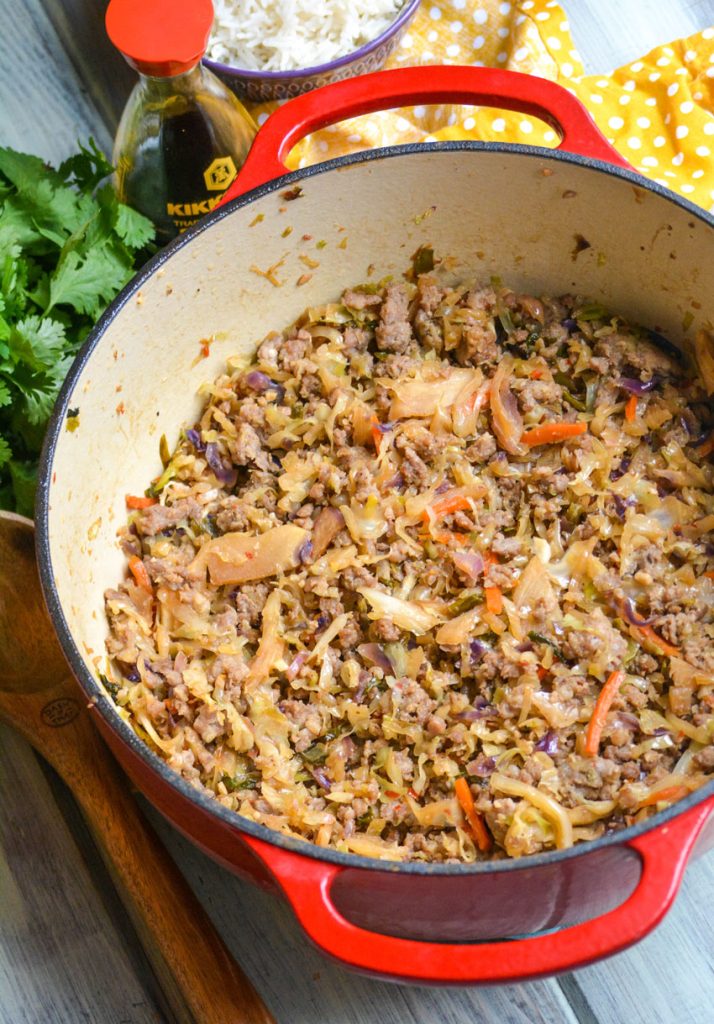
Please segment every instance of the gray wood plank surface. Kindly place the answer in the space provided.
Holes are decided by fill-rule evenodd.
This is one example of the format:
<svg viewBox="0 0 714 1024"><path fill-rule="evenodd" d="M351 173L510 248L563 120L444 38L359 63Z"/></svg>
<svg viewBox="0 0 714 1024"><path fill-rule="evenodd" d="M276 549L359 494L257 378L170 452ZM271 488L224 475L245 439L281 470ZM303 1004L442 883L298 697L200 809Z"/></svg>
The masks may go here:
<svg viewBox="0 0 714 1024"><path fill-rule="evenodd" d="M77 72L61 46L41 0L0 0L0 144L39 154L56 163L73 151L77 141L92 134L103 148L111 147L111 136Z"/></svg>
<svg viewBox="0 0 714 1024"><path fill-rule="evenodd" d="M566 991L576 1001L581 994L598 1020L606 1023L649 1024L655 1020L663 1024L710 1024L714 1019L714 921L712 915L714 904L714 858L711 854L690 865L680 895L673 909L659 929L636 946L609 961L578 971L573 977L574 987L566 986Z"/></svg>
<svg viewBox="0 0 714 1024"><path fill-rule="evenodd" d="M97 865L84 863L73 834L64 822L52 791L29 746L6 727L0 726L0 965L0 1020L5 1024L67 1024L86 1021L100 1024L161 1024L162 1019L142 983L136 953L126 948L125 936L116 926L106 902L106 883L99 892Z"/></svg>
<svg viewBox="0 0 714 1024"><path fill-rule="evenodd" d="M562 0L562 5L566 11L574 39L588 73L605 73L643 56L656 46L679 38L683 38L714 24L714 0L618 0Z"/></svg>
<svg viewBox="0 0 714 1024"><path fill-rule="evenodd" d="M80 76L89 96L110 133L114 135L128 95L136 80L136 75L109 41L104 28L104 16L107 4L101 0L45 0L44 6L62 47Z"/></svg>

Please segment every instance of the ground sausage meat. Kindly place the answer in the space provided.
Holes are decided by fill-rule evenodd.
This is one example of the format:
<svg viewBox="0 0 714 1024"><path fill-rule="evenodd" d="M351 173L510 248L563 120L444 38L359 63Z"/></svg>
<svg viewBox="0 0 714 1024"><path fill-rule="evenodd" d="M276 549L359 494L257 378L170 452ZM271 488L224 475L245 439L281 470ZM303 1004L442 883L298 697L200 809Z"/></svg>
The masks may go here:
<svg viewBox="0 0 714 1024"><path fill-rule="evenodd" d="M117 541L128 560L125 579L105 595L108 624L106 688L138 733L175 770L232 811L282 832L345 852L391 860L462 861L525 856L581 843L641 821L710 781L714 773L714 488L712 414L694 369L662 349L662 340L581 296L549 298L473 281L458 283L437 258L434 272L357 285L264 339L251 365L234 363L205 391L210 397L198 420L186 427L161 477L147 485L146 507L131 511ZM430 265L433 255L422 247L416 264Z"/></svg>

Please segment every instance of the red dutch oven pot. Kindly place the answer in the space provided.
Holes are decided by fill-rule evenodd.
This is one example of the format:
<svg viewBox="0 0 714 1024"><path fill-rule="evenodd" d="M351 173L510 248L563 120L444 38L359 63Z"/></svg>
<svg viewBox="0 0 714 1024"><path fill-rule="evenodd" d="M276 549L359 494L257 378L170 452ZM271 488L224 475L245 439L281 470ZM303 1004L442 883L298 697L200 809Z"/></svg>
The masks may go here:
<svg viewBox="0 0 714 1024"><path fill-rule="evenodd" d="M291 101L268 119L224 205L159 254L123 292L94 329L68 376L50 426L41 469L37 517L40 572L48 606L66 655L95 711L97 726L134 783L173 824L223 865L285 895L309 938L326 954L347 967L380 977L434 984L509 982L566 971L618 952L650 933L672 905L689 857L714 845L714 795L710 784L647 822L571 849L515 860L463 865L383 862L323 849L279 834L238 816L182 779L144 745L116 711L99 681L105 632L102 595L125 571L115 538L127 493L139 493L160 470L157 452L160 433L172 438L199 411L198 386L217 375L233 352L249 353L269 329L283 327L306 306L333 299L375 265L375 275L402 271L419 244L431 244L467 272L500 273L515 287L588 293L685 345L697 326L714 321L714 220L703 211L634 173L605 140L574 96L547 80L497 70L448 67L398 70L338 83ZM469 103L517 110L546 120L562 137L558 150L482 143L449 143L365 152L285 175L284 159L296 142L312 130L357 114L420 103ZM68 409L78 410L79 430L64 430ZM304 260L307 250L317 267L308 281ZM207 360L196 358L211 338Z"/></svg>

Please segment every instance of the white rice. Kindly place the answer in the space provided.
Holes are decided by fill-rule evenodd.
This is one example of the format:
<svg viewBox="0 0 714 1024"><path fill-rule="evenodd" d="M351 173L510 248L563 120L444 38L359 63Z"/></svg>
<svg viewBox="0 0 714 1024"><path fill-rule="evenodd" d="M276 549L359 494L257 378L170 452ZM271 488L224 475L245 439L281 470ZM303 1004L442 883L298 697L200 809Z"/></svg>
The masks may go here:
<svg viewBox="0 0 714 1024"><path fill-rule="evenodd" d="M357 49L379 36L395 18L405 0L214 0L215 18L207 55L210 59L236 67L251 70L281 71L311 67L332 61Z"/></svg>

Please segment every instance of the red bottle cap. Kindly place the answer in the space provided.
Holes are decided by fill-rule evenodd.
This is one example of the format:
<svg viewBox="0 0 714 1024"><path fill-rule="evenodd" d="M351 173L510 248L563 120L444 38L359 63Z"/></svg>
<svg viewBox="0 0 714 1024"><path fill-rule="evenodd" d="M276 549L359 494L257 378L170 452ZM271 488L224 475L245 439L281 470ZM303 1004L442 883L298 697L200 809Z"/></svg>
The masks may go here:
<svg viewBox="0 0 714 1024"><path fill-rule="evenodd" d="M158 77L170 77L189 70L199 62L206 50L214 16L212 0L111 0L106 13L106 28L110 39L132 67L143 74Z"/></svg>

